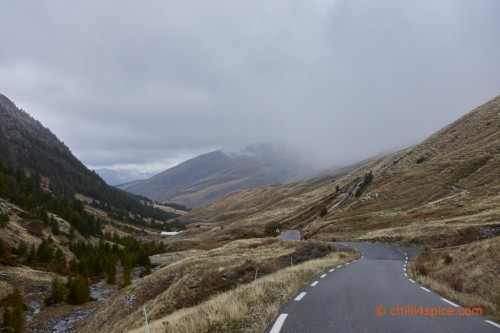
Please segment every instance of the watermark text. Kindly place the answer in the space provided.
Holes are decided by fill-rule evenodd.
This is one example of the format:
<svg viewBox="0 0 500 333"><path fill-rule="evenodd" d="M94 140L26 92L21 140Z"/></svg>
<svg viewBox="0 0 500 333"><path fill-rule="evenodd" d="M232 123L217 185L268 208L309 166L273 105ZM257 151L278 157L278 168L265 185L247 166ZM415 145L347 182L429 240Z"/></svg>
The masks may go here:
<svg viewBox="0 0 500 333"><path fill-rule="evenodd" d="M393 307L377 306L375 308L375 315L380 317L389 316L416 316L431 317L462 316L466 317L475 316L482 316L483 312L482 308L467 308L461 307L457 308L449 307L425 307L421 305L417 306L408 305L406 306L397 306Z"/></svg>

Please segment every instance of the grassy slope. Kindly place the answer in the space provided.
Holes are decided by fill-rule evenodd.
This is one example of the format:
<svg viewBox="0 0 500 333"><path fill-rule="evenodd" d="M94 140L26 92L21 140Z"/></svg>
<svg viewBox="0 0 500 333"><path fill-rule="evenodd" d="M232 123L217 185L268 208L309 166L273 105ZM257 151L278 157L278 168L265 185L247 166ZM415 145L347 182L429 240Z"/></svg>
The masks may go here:
<svg viewBox="0 0 500 333"><path fill-rule="evenodd" d="M157 261L163 262L161 269L120 292L111 299L102 304L99 310L83 323L77 332L123 332L127 330L140 327L143 323L142 305L147 306L150 320L157 320L180 309L193 306L213 295L230 290L238 286L244 285L254 280L256 271L259 277L275 275L272 273L290 265L290 256L293 263L299 263L303 261L319 257L322 252L326 255L331 252L324 243L308 242L283 242L272 239L252 239L248 240L238 240L216 249L206 251L198 250L168 254L156 257ZM335 253L334 261L342 257L346 258L356 256L355 251Z"/></svg>
<svg viewBox="0 0 500 333"><path fill-rule="evenodd" d="M498 264L500 260L500 237L494 238L452 248L448 248L437 251L426 251L419 256L416 261L410 263L409 272L420 283L427 286L466 307L481 307L486 315L491 317L498 322L500 321L500 279L498 278L500 271ZM452 258L448 262L444 259L448 256Z"/></svg>
<svg viewBox="0 0 500 333"><path fill-rule="evenodd" d="M221 238L223 233L233 229L246 228L261 230L268 222L281 222L288 228L304 228L317 239L342 239L396 243L428 248L439 248L460 245L459 249L449 251L454 261L449 265L443 265L441 254L429 257L431 273L418 277L419 281L465 306L481 306L489 316L498 321L498 272L497 268L500 224L500 96L474 110L430 137L419 145L386 156L343 177L325 177L289 184L233 193L218 201L194 211L191 216L211 222L214 226L225 225L224 231L216 228L202 236L206 239ZM353 185L360 182L367 171L372 171L375 179L358 198L354 197L322 218L319 213L323 207L330 207L342 199ZM462 290L453 290L452 283L462 285Z"/></svg>
<svg viewBox="0 0 500 333"><path fill-rule="evenodd" d="M225 293L219 294L199 305L181 310L153 321L150 325L150 332L187 333L210 332L243 332L247 333L254 332L263 332L269 322L276 314L281 306L305 284L321 273L334 266L354 259L360 255L353 252L335 252L323 258L310 261L291 267L279 271ZM131 331L135 333L141 332L145 329L141 327Z"/></svg>
<svg viewBox="0 0 500 333"><path fill-rule="evenodd" d="M500 97L497 97L438 132L417 146L386 156L343 177L333 175L280 186L270 186L253 190L236 192L214 203L198 209L188 215L211 222L215 225L224 224L226 229L237 228L252 228L260 231L266 223L275 221L285 224L288 228L303 227L319 239L354 239L405 243L419 246L436 244L451 237L459 230L472 225L482 226L498 224L500 215ZM370 170L375 174L374 182L357 198L353 198L323 217L318 216L321 208L331 206L342 198L352 186L363 179L364 174ZM207 233L206 238L222 236L215 231ZM341 191L336 192L336 185Z"/></svg>
<svg viewBox="0 0 500 333"><path fill-rule="evenodd" d="M43 302L50 292L51 281L58 274L44 270L48 269L43 264L33 267L21 265L23 261L16 255L9 255L8 263L0 264L0 286L0 299L12 291L16 286L21 288L24 301L28 306L27 313L32 314L34 304L40 305L41 309L27 325L27 329L46 329L49 322L56 317L62 316L80 310L81 306L62 304L52 307L44 307ZM37 249L44 238L51 237L53 241L52 248L63 250L67 263L75 257L68 247L70 241L68 236L71 225L60 217L54 216L58 222L60 231L59 235L54 235L49 227L45 227L37 217L0 197L0 212L6 212L9 216L9 223L0 230L0 237L9 249L16 249L21 241L27 244L28 251L33 244ZM96 237L84 238L75 230L75 240L84 240L96 245L100 242ZM130 234L106 224L104 230L117 233L122 237ZM97 216L106 216L104 212L91 207L87 207L88 211ZM98 305L94 302L90 302L83 307L94 307ZM145 232L156 236L157 232L146 229ZM119 221L106 218L108 220L120 225ZM78 195L80 199L84 201L85 197ZM64 281L66 276L58 276Z"/></svg>

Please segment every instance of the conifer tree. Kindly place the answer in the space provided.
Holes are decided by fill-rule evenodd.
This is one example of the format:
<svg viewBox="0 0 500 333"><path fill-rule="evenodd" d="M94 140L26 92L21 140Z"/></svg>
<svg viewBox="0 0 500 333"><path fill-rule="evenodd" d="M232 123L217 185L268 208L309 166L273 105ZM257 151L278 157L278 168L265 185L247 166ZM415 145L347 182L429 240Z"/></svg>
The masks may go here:
<svg viewBox="0 0 500 333"><path fill-rule="evenodd" d="M25 313L27 308L23 301L20 288L16 287L13 292L4 297L0 302L3 306L3 319L1 327L0 325L1 330L5 332L20 333L24 332L25 320Z"/></svg>
<svg viewBox="0 0 500 333"><path fill-rule="evenodd" d="M44 301L46 305L50 305L59 303L64 301L67 293L67 289L65 285L62 283L58 277L55 277L52 281L51 288L51 292L49 296Z"/></svg>
<svg viewBox="0 0 500 333"><path fill-rule="evenodd" d="M69 281L69 289L67 297L67 302L70 304L74 304L76 305L83 304L90 300L90 296L88 283L86 278L78 276Z"/></svg>

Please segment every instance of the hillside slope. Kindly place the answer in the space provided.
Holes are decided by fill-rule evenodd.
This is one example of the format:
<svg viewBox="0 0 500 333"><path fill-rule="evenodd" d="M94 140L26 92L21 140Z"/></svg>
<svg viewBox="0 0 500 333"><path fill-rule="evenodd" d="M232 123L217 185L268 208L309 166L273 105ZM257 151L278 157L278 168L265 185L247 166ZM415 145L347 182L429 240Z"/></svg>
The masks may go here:
<svg viewBox="0 0 500 333"><path fill-rule="evenodd" d="M303 228L316 238L325 239L349 239L380 240L418 244L430 244L445 243L464 228L475 227L479 238L498 231L500 207L500 97L496 97L433 135L418 145L382 158L342 177L327 176L280 186L270 186L248 191L239 191L192 212L192 217L223 225L225 229L244 228L259 230L271 222L280 223L289 228ZM368 186L360 186L367 172L372 172L374 179ZM203 237L222 237L223 231L215 228L210 232ZM329 213L324 212L320 215L322 209L327 209Z"/></svg>
<svg viewBox="0 0 500 333"><path fill-rule="evenodd" d="M197 207L221 197L226 194L236 190L247 189L274 183L282 183L303 177L308 174L309 170L287 151L268 145L252 145L239 152L228 153L221 151L216 151L198 156L163 172L149 179L119 186L119 188L129 192L142 195L159 202L174 202L190 207Z"/></svg>
<svg viewBox="0 0 500 333"><path fill-rule="evenodd" d="M0 93L0 164L7 168L24 170L42 177L48 182L47 186L55 195L73 199L77 193L82 194L105 204L109 211L126 216L130 211L135 214L149 215L156 218L162 216L167 219L167 214L161 211L144 205L131 194L118 190L108 185L94 172L85 167L71 152L67 146L62 142L47 128L24 111L16 107L14 103Z"/></svg>

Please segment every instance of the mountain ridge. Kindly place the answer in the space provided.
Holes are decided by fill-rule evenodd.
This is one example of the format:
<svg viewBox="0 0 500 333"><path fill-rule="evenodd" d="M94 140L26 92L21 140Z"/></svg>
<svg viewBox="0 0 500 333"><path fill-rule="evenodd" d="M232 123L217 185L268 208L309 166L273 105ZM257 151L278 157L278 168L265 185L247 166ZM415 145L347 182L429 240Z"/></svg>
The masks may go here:
<svg viewBox="0 0 500 333"><path fill-rule="evenodd" d="M148 197L154 201L179 203L191 207L197 207L212 201L232 191L256 187L272 183L281 183L301 178L311 172L308 168L290 153L279 148L268 145L261 144L249 146L239 152L227 152L220 150L200 155L182 163L144 181L138 181L118 186L121 189Z"/></svg>
<svg viewBox="0 0 500 333"><path fill-rule="evenodd" d="M217 201L194 210L189 216L217 224L224 224L225 228L245 228L259 230L269 223L280 223L285 228L301 228L320 239L368 240L397 242L403 240L409 244L444 241L460 230L474 225L485 231L498 212L500 187L499 181L500 159L500 96L497 96L433 134L415 146L387 155L348 174L320 177L276 187L268 186L257 189L232 193ZM350 190L362 184L364 175L373 172L374 180L351 195L347 196ZM474 216L481 210L488 211L489 222L485 222ZM324 208L329 209L347 197L341 205L321 216L320 212ZM214 231L212 235L207 233L206 238L222 236L222 231ZM453 224L446 224L450 219L460 221Z"/></svg>
<svg viewBox="0 0 500 333"><path fill-rule="evenodd" d="M116 169L101 168L94 171L108 184L115 187L119 185L126 184L139 180L144 180L149 178L155 175L154 173L145 173L138 170Z"/></svg>
<svg viewBox="0 0 500 333"><path fill-rule="evenodd" d="M88 169L79 159L75 157L67 146L53 133L32 117L25 111L20 109L9 99L4 95L0 94L0 162L4 167L28 171L44 177L47 181L47 188L55 194L74 200L76 194L87 196L102 203L115 213L119 213L125 216L131 211L135 213L158 216L163 214L167 218L166 213L142 204L139 199L133 195L107 185L95 172Z"/></svg>

